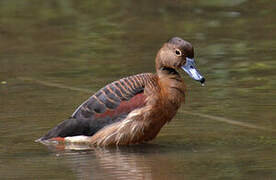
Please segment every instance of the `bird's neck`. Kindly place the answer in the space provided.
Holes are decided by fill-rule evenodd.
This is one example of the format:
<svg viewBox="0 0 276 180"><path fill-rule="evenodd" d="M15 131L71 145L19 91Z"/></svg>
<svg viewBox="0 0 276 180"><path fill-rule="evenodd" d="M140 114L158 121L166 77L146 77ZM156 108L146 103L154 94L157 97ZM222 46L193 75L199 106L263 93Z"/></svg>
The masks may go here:
<svg viewBox="0 0 276 180"><path fill-rule="evenodd" d="M185 94L185 90L186 88L183 80L179 74L175 69L171 68L163 67L157 71L158 81L158 82L160 89L161 94L163 99L169 103L176 104L180 106L181 102L184 101Z"/></svg>

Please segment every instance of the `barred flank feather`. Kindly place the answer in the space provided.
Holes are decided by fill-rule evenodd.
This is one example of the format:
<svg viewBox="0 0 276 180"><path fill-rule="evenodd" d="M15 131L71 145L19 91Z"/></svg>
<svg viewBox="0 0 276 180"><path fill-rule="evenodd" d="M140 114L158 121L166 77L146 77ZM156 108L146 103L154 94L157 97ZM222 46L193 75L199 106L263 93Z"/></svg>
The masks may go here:
<svg viewBox="0 0 276 180"><path fill-rule="evenodd" d="M140 119L141 114L143 114L143 111L147 111L147 107L143 107L143 108L135 110L128 115L123 121L109 125L104 128L95 134L91 139L91 143L95 145L101 146L112 145L121 145L134 144L143 141L144 132L144 128L148 127L148 125L149 125L147 121L143 121Z"/></svg>

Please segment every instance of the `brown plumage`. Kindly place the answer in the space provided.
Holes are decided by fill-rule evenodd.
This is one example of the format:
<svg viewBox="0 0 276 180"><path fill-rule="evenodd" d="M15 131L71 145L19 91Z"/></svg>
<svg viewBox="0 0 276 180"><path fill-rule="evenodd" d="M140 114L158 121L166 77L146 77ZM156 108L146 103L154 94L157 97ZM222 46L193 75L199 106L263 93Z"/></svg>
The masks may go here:
<svg viewBox="0 0 276 180"><path fill-rule="evenodd" d="M69 142L84 142L93 145L103 146L110 145L123 145L134 144L152 140L158 133L165 123L169 122L173 118L181 104L185 98L185 85L180 75L177 71L181 69L188 73L191 77L204 84L205 79L196 71L194 64L194 51L192 45L188 42L181 39L182 38L174 37L164 44L158 52L155 60L156 74L146 73L127 77L109 84L97 92L86 101L73 113L72 118L64 121L49 131L46 135L39 139L40 141L63 140Z"/></svg>

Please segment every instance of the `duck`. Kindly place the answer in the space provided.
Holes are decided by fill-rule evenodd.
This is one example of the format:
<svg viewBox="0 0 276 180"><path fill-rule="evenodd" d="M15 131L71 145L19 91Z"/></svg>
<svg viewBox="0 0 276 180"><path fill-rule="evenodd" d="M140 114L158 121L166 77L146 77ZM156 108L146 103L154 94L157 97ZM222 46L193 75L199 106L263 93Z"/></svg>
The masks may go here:
<svg viewBox="0 0 276 180"><path fill-rule="evenodd" d="M156 73L143 73L126 77L110 83L98 91L79 106L69 118L63 121L49 131L43 136L36 141L46 143L52 142L77 143L85 143L94 146L114 146L129 145L143 143L154 139L164 125L172 120L185 99L186 86L183 79L180 74L180 71L184 71L193 79L204 85L205 79L196 68L194 56L194 49L191 43L179 37L173 37L163 44L157 53L155 60L155 65Z"/></svg>

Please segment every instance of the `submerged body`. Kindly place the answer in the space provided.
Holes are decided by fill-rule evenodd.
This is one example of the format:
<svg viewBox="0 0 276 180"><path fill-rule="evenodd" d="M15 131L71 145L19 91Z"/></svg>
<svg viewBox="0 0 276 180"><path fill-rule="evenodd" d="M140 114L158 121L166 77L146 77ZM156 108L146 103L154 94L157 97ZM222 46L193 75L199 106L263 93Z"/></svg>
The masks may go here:
<svg viewBox="0 0 276 180"><path fill-rule="evenodd" d="M194 54L192 45L186 41L176 37L169 40L159 51L156 57L156 74L146 73L127 77L109 84L100 90L81 105L77 109L69 119L64 121L49 131L46 135L38 140L43 141L60 140L70 142L85 142L94 145L102 146L111 145L123 145L134 144L152 140L158 133L165 123L170 121L174 116L184 100L185 96L185 85L180 75L177 70L182 68L186 72L193 78L198 81L204 83L205 79L196 71L193 60Z"/></svg>

